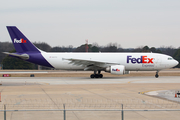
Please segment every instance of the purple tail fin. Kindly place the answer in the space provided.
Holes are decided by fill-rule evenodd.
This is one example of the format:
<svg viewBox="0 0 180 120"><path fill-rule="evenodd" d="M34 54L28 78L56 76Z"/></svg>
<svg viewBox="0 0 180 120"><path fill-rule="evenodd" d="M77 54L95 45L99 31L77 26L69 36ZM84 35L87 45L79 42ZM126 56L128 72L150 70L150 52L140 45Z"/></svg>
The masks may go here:
<svg viewBox="0 0 180 120"><path fill-rule="evenodd" d="M25 37L17 27L13 26L7 26L7 28L13 43L16 50L16 52L20 53L31 52L40 52L29 40Z"/></svg>

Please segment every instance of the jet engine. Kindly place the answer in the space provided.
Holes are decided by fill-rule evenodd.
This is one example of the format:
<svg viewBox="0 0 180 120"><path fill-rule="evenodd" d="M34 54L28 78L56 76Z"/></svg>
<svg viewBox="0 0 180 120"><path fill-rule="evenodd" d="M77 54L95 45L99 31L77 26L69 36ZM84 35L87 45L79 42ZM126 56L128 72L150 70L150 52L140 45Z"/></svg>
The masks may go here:
<svg viewBox="0 0 180 120"><path fill-rule="evenodd" d="M105 69L105 72L109 72L109 73L118 75L129 74L130 72L129 71L125 71L125 66L121 65L112 65L114 66L110 66Z"/></svg>

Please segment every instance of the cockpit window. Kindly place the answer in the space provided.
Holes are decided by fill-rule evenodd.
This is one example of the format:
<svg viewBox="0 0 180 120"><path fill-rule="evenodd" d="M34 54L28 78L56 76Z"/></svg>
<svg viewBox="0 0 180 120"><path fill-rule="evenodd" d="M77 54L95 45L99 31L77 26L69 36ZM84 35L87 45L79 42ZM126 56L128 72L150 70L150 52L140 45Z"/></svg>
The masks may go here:
<svg viewBox="0 0 180 120"><path fill-rule="evenodd" d="M168 58L168 60L173 60L173 58Z"/></svg>

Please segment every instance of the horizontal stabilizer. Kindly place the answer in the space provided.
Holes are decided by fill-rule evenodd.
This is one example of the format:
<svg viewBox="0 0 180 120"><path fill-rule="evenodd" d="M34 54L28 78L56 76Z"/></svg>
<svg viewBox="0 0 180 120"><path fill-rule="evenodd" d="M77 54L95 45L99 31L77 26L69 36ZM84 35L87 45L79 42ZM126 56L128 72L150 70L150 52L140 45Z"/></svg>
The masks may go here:
<svg viewBox="0 0 180 120"><path fill-rule="evenodd" d="M11 56L18 57L22 59L27 60L29 59L29 55L27 54L19 54L15 53L3 52L3 53Z"/></svg>

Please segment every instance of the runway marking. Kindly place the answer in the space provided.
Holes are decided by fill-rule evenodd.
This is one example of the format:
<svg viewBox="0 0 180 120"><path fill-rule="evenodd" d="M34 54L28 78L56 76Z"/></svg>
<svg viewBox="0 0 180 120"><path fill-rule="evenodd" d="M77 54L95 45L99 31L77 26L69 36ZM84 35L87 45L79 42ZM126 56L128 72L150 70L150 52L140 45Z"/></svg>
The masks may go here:
<svg viewBox="0 0 180 120"><path fill-rule="evenodd" d="M159 91L161 90L149 90L147 91L139 92L139 94L144 94L148 92Z"/></svg>
<svg viewBox="0 0 180 120"><path fill-rule="evenodd" d="M156 90L151 90L147 91L139 92L139 94L145 94L145 93L154 91Z"/></svg>

